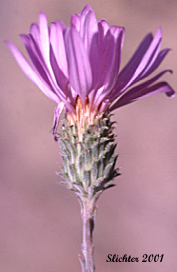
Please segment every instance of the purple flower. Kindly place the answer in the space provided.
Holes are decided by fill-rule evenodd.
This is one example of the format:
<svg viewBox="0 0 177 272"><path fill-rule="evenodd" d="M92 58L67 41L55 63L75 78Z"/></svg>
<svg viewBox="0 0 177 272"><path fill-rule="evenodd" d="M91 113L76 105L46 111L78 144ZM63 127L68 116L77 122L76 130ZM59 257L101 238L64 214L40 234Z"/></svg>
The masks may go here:
<svg viewBox="0 0 177 272"><path fill-rule="evenodd" d="M57 125L61 111L64 107L70 116L76 116L78 109L88 116L95 116L108 110L110 111L144 97L159 93L166 93L169 97L174 96L175 92L166 82L161 82L155 83L164 73L173 71L165 70L144 82L132 87L136 83L145 78L155 71L169 51L169 49L160 50L162 35L159 27L154 37L150 33L145 37L132 57L125 67L119 73L121 58L121 53L124 37L124 27L110 26L105 20L97 21L94 13L91 7L87 5L79 14L75 14L71 16L71 26L67 28L62 21L57 21L52 23L49 29L45 13L41 12L39 16L39 24L31 24L30 35L20 34L29 56L30 64L14 45L9 41L5 41L22 70L43 92L47 96L58 104L55 111L55 125L54 132Z"/></svg>

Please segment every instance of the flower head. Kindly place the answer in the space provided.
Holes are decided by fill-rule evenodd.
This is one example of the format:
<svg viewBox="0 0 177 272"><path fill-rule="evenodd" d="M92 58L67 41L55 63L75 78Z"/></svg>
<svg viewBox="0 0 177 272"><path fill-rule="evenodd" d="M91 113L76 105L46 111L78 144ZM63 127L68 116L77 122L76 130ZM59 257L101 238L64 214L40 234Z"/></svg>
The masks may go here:
<svg viewBox="0 0 177 272"><path fill-rule="evenodd" d="M174 95L173 89L165 82L154 83L165 73L173 71L169 70L164 70L146 81L133 87L133 85L153 73L158 67L168 53L169 49L160 50L162 35L159 27L154 37L150 33L145 37L132 57L125 67L120 72L121 53L124 37L124 27L111 26L104 20L97 21L94 12L91 7L87 5L79 14L75 14L71 16L71 24L69 28L61 21L52 22L49 29L45 13L41 12L39 16L39 23L31 25L30 32L28 35L20 34L29 55L30 62L28 62L15 46L10 41L6 41L17 62L26 75L41 89L44 94L57 103L55 113L54 134L58 123L59 116L63 108L67 109L68 116L74 119L82 121L85 115L91 120L97 115L101 114L107 111L111 111L117 108L135 101L140 98L163 92L170 96Z"/></svg>

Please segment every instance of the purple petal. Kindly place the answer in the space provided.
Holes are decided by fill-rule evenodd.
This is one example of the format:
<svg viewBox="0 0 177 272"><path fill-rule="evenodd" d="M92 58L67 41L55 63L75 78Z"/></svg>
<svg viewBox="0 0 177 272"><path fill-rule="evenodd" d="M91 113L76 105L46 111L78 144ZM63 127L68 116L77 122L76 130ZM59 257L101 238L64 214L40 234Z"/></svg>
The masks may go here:
<svg viewBox="0 0 177 272"><path fill-rule="evenodd" d="M115 49L115 40L110 30L107 33L105 38L103 42L102 49L100 53L101 63L101 74L99 86L107 85L109 82L109 80L110 74L112 70L112 66L114 61Z"/></svg>
<svg viewBox="0 0 177 272"><path fill-rule="evenodd" d="M91 90L91 92L89 94L89 99L90 111L97 111L98 107L99 107L100 101L103 101L104 96L103 92L104 94L105 87L104 86L100 87L101 88Z"/></svg>
<svg viewBox="0 0 177 272"><path fill-rule="evenodd" d="M81 16L78 14L73 14L71 17L71 25L76 28L77 31L80 32L81 22Z"/></svg>
<svg viewBox="0 0 177 272"><path fill-rule="evenodd" d="M61 100L65 99L65 95L61 90L58 85L56 81L56 79L52 69L52 75L50 72L46 64L40 51L40 50L35 43L35 41L26 35L22 34L21 37L25 45L32 63L34 66L36 73L39 73L44 80L53 92L55 92L59 98Z"/></svg>
<svg viewBox="0 0 177 272"><path fill-rule="evenodd" d="M121 56L121 51L124 35L124 30L123 28L112 26L114 27L111 27L107 34L105 38L106 41L106 37L109 42L112 41L108 35L110 33L111 33L111 37L114 37L114 45L108 49L109 55L106 50L105 54L107 58L105 61L105 64L102 65L105 70L105 74L103 74L103 78L108 81L104 83L103 82L102 80L101 85L104 85L104 88L102 89L102 93L97 92L94 98L94 102L96 100L99 105L105 98L110 96L110 91L114 86L116 82L117 79L120 66ZM104 46L104 50L107 47L105 46ZM107 69L104 68L105 66Z"/></svg>
<svg viewBox="0 0 177 272"><path fill-rule="evenodd" d="M89 58L92 72L93 82L93 86L94 88L97 84L100 74L100 53L99 46L98 27L98 23L94 12L91 7L88 4L82 11L80 17L81 17L80 34L80 35L82 39Z"/></svg>
<svg viewBox="0 0 177 272"><path fill-rule="evenodd" d="M46 16L44 12L41 12L39 16L39 23L40 37L40 41L42 54L47 65L50 66L49 51L49 29L47 20Z"/></svg>
<svg viewBox="0 0 177 272"><path fill-rule="evenodd" d="M57 137L55 136L57 129L59 121L60 116L65 107L64 103L62 102L60 102L55 109L54 114L53 126L52 130L53 130L54 139L57 140Z"/></svg>
<svg viewBox="0 0 177 272"><path fill-rule="evenodd" d="M41 46L40 37L40 33L39 26L36 24L32 24L30 28L30 33L33 38L35 41L38 47L38 49L39 47L41 52Z"/></svg>
<svg viewBox="0 0 177 272"><path fill-rule="evenodd" d="M142 59L149 47L151 43L153 38L151 34L148 34L141 43L131 59L130 60L120 73L118 77L117 82L115 89L116 94L118 93L122 93L123 91L131 80L136 71L137 68L140 64ZM114 96L114 91L113 94Z"/></svg>
<svg viewBox="0 0 177 272"><path fill-rule="evenodd" d="M133 82L137 82L141 77L141 73L142 75L144 71L148 70L155 60L158 54L161 43L162 36L161 29L160 27L159 27L149 47L147 51L144 55L138 67L131 80L131 84ZM130 86L130 82L128 85Z"/></svg>
<svg viewBox="0 0 177 272"><path fill-rule="evenodd" d="M103 42L105 35L106 37L107 31L108 31L110 27L106 20L102 20L98 22L99 33L100 37L100 42L102 45L102 40Z"/></svg>
<svg viewBox="0 0 177 272"><path fill-rule="evenodd" d="M58 125L60 120L60 116L61 116L64 111L64 114L66 109L72 112L75 112L75 110L72 106L69 110L67 107L65 104L66 103L60 102L55 109L54 114L53 127L52 131L53 130L54 139L57 141L57 139L56 134Z"/></svg>
<svg viewBox="0 0 177 272"><path fill-rule="evenodd" d="M51 24L50 40L53 51L54 54L59 67L62 71L67 78L68 76L68 67L66 53L64 41L63 32L63 28L62 24L58 21L56 22Z"/></svg>
<svg viewBox="0 0 177 272"><path fill-rule="evenodd" d="M150 73L148 72L152 69L151 68L155 62L159 54L159 52L161 44L161 40L159 40L159 42L154 48L154 50L150 56L149 54L149 58L146 59L148 59L147 63L144 68L135 79L133 82L133 83L137 82L147 76L145 75ZM146 54L147 56L148 51ZM152 46L152 43L151 44Z"/></svg>
<svg viewBox="0 0 177 272"><path fill-rule="evenodd" d="M105 90L107 88L111 89L112 87L115 83L117 79L119 69L120 65L120 57L122 44L123 34L124 32L122 28L116 27L114 26L110 28L110 29L107 33L104 40L102 45L101 56L101 74L99 86L105 86Z"/></svg>
<svg viewBox="0 0 177 272"><path fill-rule="evenodd" d="M142 98L150 96L155 94L164 93L169 97L174 97L175 95L175 91L167 84L169 83L164 82L160 82L148 88L146 88L139 93L139 95L132 95L131 98L127 99L128 100L121 99L119 103L117 103L110 108L110 112L111 111L119 107L126 105Z"/></svg>
<svg viewBox="0 0 177 272"><path fill-rule="evenodd" d="M51 83L56 90L57 88L57 84L53 71L51 67L50 58L50 46L49 33L49 29L47 20L46 16L44 12L41 12L39 16L39 24L40 36L41 52L45 62L49 71L50 76L52 80Z"/></svg>
<svg viewBox="0 0 177 272"><path fill-rule="evenodd" d="M162 88L162 86L166 86L167 83L161 82L149 87L149 85L151 85L161 77L164 73L169 72L173 73L172 72L171 70L165 70L157 75L151 79L137 86L136 86L125 93L117 102L113 104L110 108L111 111L117 108L130 103L134 101L143 97L149 96L155 94L165 92L167 96L174 96L175 93L169 85L168 88ZM157 86L157 89L155 89L155 86Z"/></svg>
<svg viewBox="0 0 177 272"><path fill-rule="evenodd" d="M6 43L11 51L17 62L25 74L41 89L45 95L49 97L52 100L57 103L60 101L58 97L50 88L37 72L31 67L24 57L20 52L15 46L15 45L10 42L11 41L6 41Z"/></svg>
<svg viewBox="0 0 177 272"><path fill-rule="evenodd" d="M50 53L50 59L52 68L59 87L63 92L66 95L64 96L68 96L69 95L68 90L69 79L68 79L58 65L55 55L53 51L53 48L51 48Z"/></svg>
<svg viewBox="0 0 177 272"><path fill-rule="evenodd" d="M65 34L65 44L67 53L69 68L69 73L70 83L72 87L77 93L80 97L83 103L85 102L85 98L89 91L92 85L92 76L90 64L87 54L82 41L79 34L76 30L76 29L72 27L68 29L67 30Z"/></svg>
<svg viewBox="0 0 177 272"><path fill-rule="evenodd" d="M159 66L169 51L171 49L165 49L161 51L158 55L155 61L151 67L145 72L144 72L142 77L141 75L141 79L142 79L148 76L156 70Z"/></svg>
<svg viewBox="0 0 177 272"><path fill-rule="evenodd" d="M38 39L40 35L40 32L38 24L34 23L32 23L30 27L30 34L33 35L34 39Z"/></svg>
<svg viewBox="0 0 177 272"><path fill-rule="evenodd" d="M81 17L84 22L86 15L87 17L88 12L91 11L93 12L93 10L91 6L90 5L86 5L82 10L80 14Z"/></svg>
<svg viewBox="0 0 177 272"><path fill-rule="evenodd" d="M44 62L43 63L42 59L43 61L42 56L38 55L40 54L40 51L37 51L37 48L35 48L35 44L34 44L32 39L30 39L30 37L24 34L21 34L20 37L21 37L24 44L28 53L30 59L33 65L36 70L41 76L47 84L48 85L49 85L51 89L52 87L49 80L47 75L46 66Z"/></svg>
<svg viewBox="0 0 177 272"><path fill-rule="evenodd" d="M124 35L125 31L124 28L113 26L110 29L111 32L115 39L115 48L114 52L113 59L110 76L108 77L110 78L109 83L107 88L108 88L111 90L115 84L117 79L120 66L121 58L121 50L123 45ZM109 61L107 64L108 65L110 65Z"/></svg>
<svg viewBox="0 0 177 272"><path fill-rule="evenodd" d="M90 11L89 11L86 16L84 23L84 25L82 25L81 32L83 32L83 42L90 61L93 79L93 86L95 86L97 84L100 73L100 53L99 49L98 32L98 26L96 18L94 12Z"/></svg>
<svg viewBox="0 0 177 272"><path fill-rule="evenodd" d="M98 31L98 27L96 18L94 13L91 9L86 15L83 21L83 18L81 18L81 25L80 34L83 40L84 45L88 53L89 53L91 44L92 42L93 37Z"/></svg>
<svg viewBox="0 0 177 272"><path fill-rule="evenodd" d="M49 34L49 30L47 20L45 13L41 12L39 16L39 21L40 37L41 45L42 57L43 57L48 69L50 77L50 81L54 89L57 90L57 93L60 98L63 102L65 100L65 96L63 92L58 87L58 85L53 71L51 66L50 59L51 54L50 53L50 45ZM63 30L65 28L64 24L61 22L57 21L56 23L57 31L60 25L61 26ZM67 73L67 69L65 66L65 73ZM64 62L65 56L63 56L63 64ZM66 61L65 64L66 66Z"/></svg>

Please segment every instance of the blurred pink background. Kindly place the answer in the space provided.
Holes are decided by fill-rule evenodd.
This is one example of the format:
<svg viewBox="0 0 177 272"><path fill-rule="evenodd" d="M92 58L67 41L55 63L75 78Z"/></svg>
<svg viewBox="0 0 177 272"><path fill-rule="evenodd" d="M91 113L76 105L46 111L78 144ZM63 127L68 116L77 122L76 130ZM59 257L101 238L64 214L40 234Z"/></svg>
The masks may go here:
<svg viewBox="0 0 177 272"><path fill-rule="evenodd" d="M177 85L177 17L176 0L104 0L88 1L78 0L74 1L36 0L27 1L23 0L1 0L0 4L1 34L1 62L0 73L1 87L0 152L1 156L0 191L0 271L5 272L50 272L81 271L77 255L81 251L80 247L82 240L82 224L80 216L80 207L75 195L58 184L60 178L54 173L61 168L59 149L50 132L52 125L55 104L42 94L32 82L22 73L3 40L8 39L15 43L22 52L26 53L18 34L27 33L32 22L37 22L39 10L45 11L49 22L59 19L64 21L68 26L71 13L79 13L86 4L90 4L93 8L98 19L105 18L109 23L126 27L126 34L122 57L122 64L126 63L133 53L144 36L149 32L155 33L159 25L162 26L163 34L162 48L170 47L172 50L165 59L158 71L169 68L175 71L173 75L167 74L163 77L175 90ZM104 193L98 202L98 211L94 233L95 256L96 272L102 272L135 272L156 272L177 271L177 246L176 242L177 232L177 138L177 97L169 99L163 94L142 100L115 111L114 119L118 121L118 125L116 129L119 155L118 165L122 174L116 181L117 186ZM140 258L138 263L106 263L107 254L129 255ZM164 254L163 262L150 262L145 263L141 262L143 254Z"/></svg>

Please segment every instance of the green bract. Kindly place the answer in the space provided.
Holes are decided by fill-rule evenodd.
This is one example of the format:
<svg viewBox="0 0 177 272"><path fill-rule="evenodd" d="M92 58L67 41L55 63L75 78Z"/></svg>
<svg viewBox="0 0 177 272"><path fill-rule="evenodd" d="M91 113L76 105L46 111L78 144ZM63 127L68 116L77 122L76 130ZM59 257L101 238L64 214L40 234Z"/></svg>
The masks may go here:
<svg viewBox="0 0 177 272"><path fill-rule="evenodd" d="M79 129L77 123L71 124L66 118L63 122L62 130L58 138L60 144L63 162L63 168L60 174L64 179L63 184L73 191L74 191L81 197L94 197L98 198L101 192L109 187L114 186L113 181L114 177L119 175L118 171L115 167L115 165L118 155L114 153L116 145L114 142L115 136L113 132L113 125L115 122L110 122L110 114L106 116L97 116L94 121L94 124L88 124L87 119L84 124L84 129L82 126L82 135L79 134Z"/></svg>

